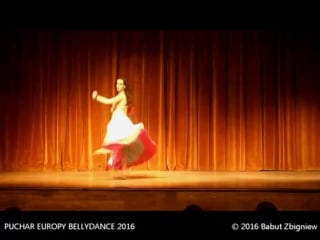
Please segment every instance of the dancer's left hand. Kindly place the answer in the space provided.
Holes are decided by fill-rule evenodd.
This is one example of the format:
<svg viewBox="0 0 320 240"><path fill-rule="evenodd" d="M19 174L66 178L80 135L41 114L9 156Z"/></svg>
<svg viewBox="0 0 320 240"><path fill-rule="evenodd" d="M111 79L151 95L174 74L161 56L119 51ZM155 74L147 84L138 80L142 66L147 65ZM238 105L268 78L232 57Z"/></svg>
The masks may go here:
<svg viewBox="0 0 320 240"><path fill-rule="evenodd" d="M98 91L94 90L92 93L92 99L95 100L98 94Z"/></svg>

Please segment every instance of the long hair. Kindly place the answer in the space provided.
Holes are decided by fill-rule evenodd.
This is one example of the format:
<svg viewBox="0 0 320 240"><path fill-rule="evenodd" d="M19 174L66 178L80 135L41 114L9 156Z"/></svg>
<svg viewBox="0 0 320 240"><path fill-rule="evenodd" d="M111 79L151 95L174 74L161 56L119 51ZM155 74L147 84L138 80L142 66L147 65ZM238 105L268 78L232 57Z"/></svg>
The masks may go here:
<svg viewBox="0 0 320 240"><path fill-rule="evenodd" d="M131 87L127 79L120 77L115 81L115 90L116 88L117 80L119 79L123 80L123 81L125 88L124 90L126 95L127 101L127 107L132 107L133 103L132 105L131 89Z"/></svg>

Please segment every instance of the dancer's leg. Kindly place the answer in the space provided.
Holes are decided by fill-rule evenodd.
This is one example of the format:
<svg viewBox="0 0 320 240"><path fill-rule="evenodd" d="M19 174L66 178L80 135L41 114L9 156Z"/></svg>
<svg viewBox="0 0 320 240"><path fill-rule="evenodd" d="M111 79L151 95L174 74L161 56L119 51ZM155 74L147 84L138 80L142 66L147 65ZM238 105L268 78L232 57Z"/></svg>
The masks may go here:
<svg viewBox="0 0 320 240"><path fill-rule="evenodd" d="M106 170L109 171L111 179L112 178L116 177L115 176L114 172L114 168L112 167L114 158L114 152L110 152L110 153L107 158L106 161Z"/></svg>

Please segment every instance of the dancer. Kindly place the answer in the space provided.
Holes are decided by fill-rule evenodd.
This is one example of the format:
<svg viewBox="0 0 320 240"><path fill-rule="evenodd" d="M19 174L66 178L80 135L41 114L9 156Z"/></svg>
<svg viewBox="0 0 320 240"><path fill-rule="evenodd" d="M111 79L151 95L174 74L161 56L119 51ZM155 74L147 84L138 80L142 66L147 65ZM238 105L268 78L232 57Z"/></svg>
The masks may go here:
<svg viewBox="0 0 320 240"><path fill-rule="evenodd" d="M107 170L111 168L122 170L122 178L125 178L125 170L129 167L144 163L152 158L156 152L156 145L152 140L144 127L143 123L133 124L128 115L132 111L130 91L128 83L125 79L119 78L116 81L116 85L117 95L112 98L107 98L98 94L98 91L94 90L92 93L92 98L97 101L104 104L112 105L111 109L112 115L111 119L107 124L105 137L101 148L94 153L99 154L111 153L111 156L108 161L106 168Z"/></svg>

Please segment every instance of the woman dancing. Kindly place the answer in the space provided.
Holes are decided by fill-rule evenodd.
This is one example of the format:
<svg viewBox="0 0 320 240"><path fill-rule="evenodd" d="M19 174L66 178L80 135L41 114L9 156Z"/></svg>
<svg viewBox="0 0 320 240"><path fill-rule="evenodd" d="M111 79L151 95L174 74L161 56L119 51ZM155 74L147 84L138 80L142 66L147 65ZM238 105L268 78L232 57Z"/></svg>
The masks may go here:
<svg viewBox="0 0 320 240"><path fill-rule="evenodd" d="M152 140L144 127L143 123L134 124L128 116L132 110L129 87L128 83L125 79L117 78L115 86L116 84L117 95L112 98L107 98L98 94L98 91L94 90L92 93L92 98L97 101L104 104L112 105L111 109L112 115L111 120L107 123L106 132L102 146L103 147L95 152L97 154L110 152L111 156L108 161L106 167L107 170L111 168L116 169L122 169L122 178L125 178L125 170L129 167L141 164L151 159L156 152L156 145Z"/></svg>

